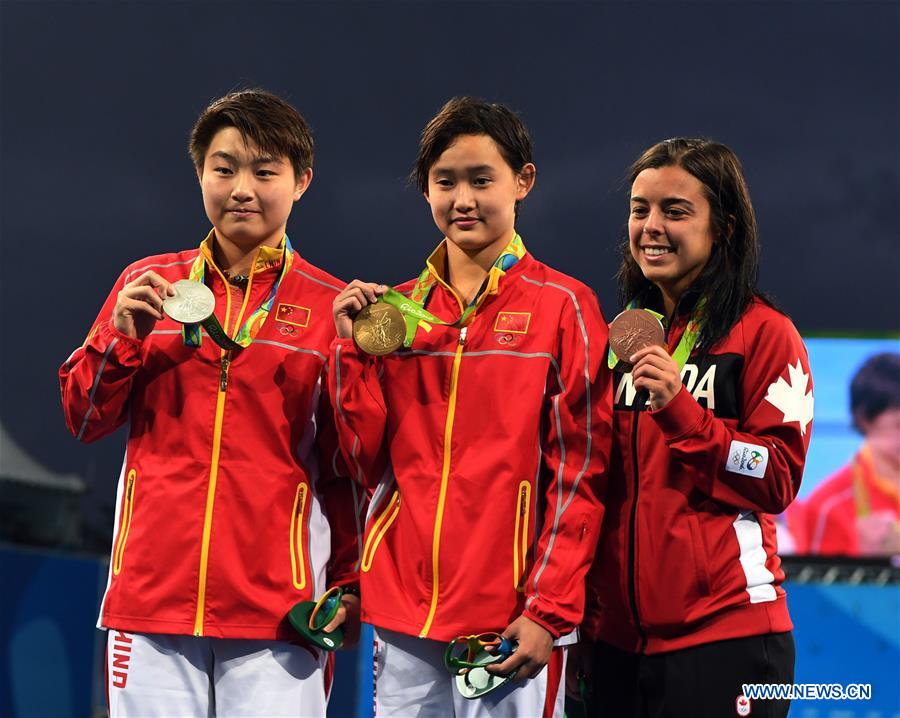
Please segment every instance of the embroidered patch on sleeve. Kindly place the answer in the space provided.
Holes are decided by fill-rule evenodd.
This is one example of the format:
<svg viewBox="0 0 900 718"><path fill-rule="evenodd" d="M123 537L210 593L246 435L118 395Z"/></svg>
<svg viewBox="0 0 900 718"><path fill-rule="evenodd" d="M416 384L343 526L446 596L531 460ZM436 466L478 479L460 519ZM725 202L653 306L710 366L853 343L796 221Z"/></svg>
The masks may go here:
<svg viewBox="0 0 900 718"><path fill-rule="evenodd" d="M276 321L282 322L303 328L307 327L309 323L311 310L305 307L283 303L279 303L276 313Z"/></svg>
<svg viewBox="0 0 900 718"><path fill-rule="evenodd" d="M531 312L508 312L504 311L498 313L493 330L496 332L502 332L522 334L527 333L531 316Z"/></svg>
<svg viewBox="0 0 900 718"><path fill-rule="evenodd" d="M758 478L764 477L768 461L768 447L732 440L726 464L726 469L732 472Z"/></svg>
<svg viewBox="0 0 900 718"><path fill-rule="evenodd" d="M814 397L810 388L808 392L810 374L805 372L799 358L794 366L788 364L787 369L789 381L780 377L768 387L765 399L783 413L783 423L798 422L801 431L801 435L805 435L808 424L813 420Z"/></svg>

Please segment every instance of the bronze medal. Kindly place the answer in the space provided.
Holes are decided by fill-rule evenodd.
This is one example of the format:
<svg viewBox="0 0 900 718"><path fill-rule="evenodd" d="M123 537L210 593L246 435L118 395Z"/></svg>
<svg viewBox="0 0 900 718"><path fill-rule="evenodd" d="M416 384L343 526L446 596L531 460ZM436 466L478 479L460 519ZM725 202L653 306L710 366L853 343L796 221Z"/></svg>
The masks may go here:
<svg viewBox="0 0 900 718"><path fill-rule="evenodd" d="M665 347L665 332L660 320L652 314L642 309L630 309L619 314L609 326L609 337L610 347L619 359L621 363L627 365L627 371L631 369L628 359L639 350L652 345L657 345Z"/></svg>
<svg viewBox="0 0 900 718"><path fill-rule="evenodd" d="M399 310L392 305L381 302L365 306L354 318L352 331L355 342L366 353L377 356L389 354L402 346L406 335L406 324L403 316Z"/></svg>

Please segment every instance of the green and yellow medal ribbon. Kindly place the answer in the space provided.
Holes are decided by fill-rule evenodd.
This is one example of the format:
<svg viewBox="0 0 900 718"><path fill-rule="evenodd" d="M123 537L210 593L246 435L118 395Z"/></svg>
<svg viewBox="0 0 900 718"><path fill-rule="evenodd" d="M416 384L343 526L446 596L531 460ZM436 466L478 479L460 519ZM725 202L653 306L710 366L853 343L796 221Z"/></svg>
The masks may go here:
<svg viewBox="0 0 900 718"><path fill-rule="evenodd" d="M196 348L201 345L202 337L200 329L202 325L218 345L227 350L245 348L250 345L271 311L275 297L282 281L289 271L293 261L293 250L289 239L286 234L283 241L281 271L265 301L255 310L250 315L234 336L230 337L224 331L213 313L209 319L202 323L182 325L182 335L185 345ZM207 262L214 263L210 241L211 235L201 243L199 252L190 269L189 279L204 284Z"/></svg>
<svg viewBox="0 0 900 718"><path fill-rule="evenodd" d="M679 370L683 369L699 339L702 330L705 306L705 297L698 302L688 322L684 332L672 356L678 365ZM608 354L608 366L610 370L614 370L621 360L610 347ZM665 327L667 319L661 314L650 309L642 308L662 322ZM625 309L642 309L637 300L632 300Z"/></svg>
<svg viewBox="0 0 900 718"><path fill-rule="evenodd" d="M516 233L494 262L484 283L475 298L464 310L458 319L453 322L442 320L425 309L424 305L433 287L438 283L444 283L436 266L444 261L446 254L446 248L443 242L427 260L425 269L421 272L408 298L392 288L378 299L397 308L404 317L406 324L406 335L403 346L408 348L412 345L418 327L430 332L432 324L456 327L465 326L486 296L497 293L500 278L526 254L526 249L520 236Z"/></svg>

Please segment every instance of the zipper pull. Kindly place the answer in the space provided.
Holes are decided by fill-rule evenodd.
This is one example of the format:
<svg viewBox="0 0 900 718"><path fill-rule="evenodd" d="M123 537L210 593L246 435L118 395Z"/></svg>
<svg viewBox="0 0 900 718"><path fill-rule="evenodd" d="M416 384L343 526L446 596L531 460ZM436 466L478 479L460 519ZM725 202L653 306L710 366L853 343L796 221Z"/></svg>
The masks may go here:
<svg viewBox="0 0 900 718"><path fill-rule="evenodd" d="M521 499L520 504L521 507L520 512L523 518L527 512L527 492L524 486L521 490L520 495Z"/></svg>
<svg viewBox="0 0 900 718"><path fill-rule="evenodd" d="M459 345L462 346L465 344L468 328L468 326L463 326L460 331L459 341Z"/></svg>
<svg viewBox="0 0 900 718"><path fill-rule="evenodd" d="M230 361L228 354L222 356L221 362L220 385L220 391L225 392L227 389L227 378Z"/></svg>

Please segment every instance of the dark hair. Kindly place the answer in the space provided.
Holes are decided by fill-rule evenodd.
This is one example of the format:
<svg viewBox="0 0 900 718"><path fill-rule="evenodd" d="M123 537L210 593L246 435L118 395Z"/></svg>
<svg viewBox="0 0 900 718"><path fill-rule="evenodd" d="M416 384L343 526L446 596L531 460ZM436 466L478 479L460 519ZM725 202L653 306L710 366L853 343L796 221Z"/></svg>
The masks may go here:
<svg viewBox="0 0 900 718"><path fill-rule="evenodd" d="M756 219L740 161L728 146L703 138L674 138L657 143L645 151L629 170L629 189L641 171L669 166L678 166L694 176L703 186L705 196L710 205L712 229L715 239L710 257L704 269L688 291L706 298L708 308L697 348L707 350L726 335L755 296L771 305L771 301L760 294L757 288L759 253ZM620 298L623 304L635 298L647 303L657 303L658 290L645 276L631 254L627 235L621 248L622 262L617 274Z"/></svg>
<svg viewBox="0 0 900 718"><path fill-rule="evenodd" d="M202 169L206 153L214 135L224 127L235 127L245 139L251 140L261 151L276 157L285 156L290 160L296 177L312 166L314 153L312 133L305 120L292 105L270 92L260 89L247 89L230 93L214 101L202 112L192 130L189 145L189 152L196 168Z"/></svg>
<svg viewBox="0 0 900 718"><path fill-rule="evenodd" d="M870 422L886 411L900 406L900 353L886 352L870 356L854 375L850 385L850 406L854 428L862 432L861 422Z"/></svg>
<svg viewBox="0 0 900 718"><path fill-rule="evenodd" d="M533 162L531 138L522 120L511 110L503 104L487 102L478 98L465 96L451 98L422 131L416 163L409 179L422 193L427 193L429 171L443 152L461 135L487 135L496 143L503 158L515 173L520 173L525 165Z"/></svg>

